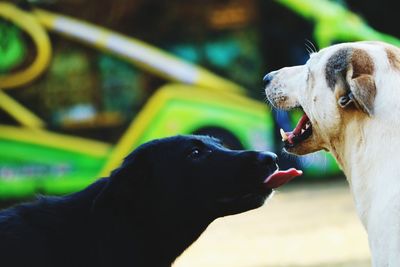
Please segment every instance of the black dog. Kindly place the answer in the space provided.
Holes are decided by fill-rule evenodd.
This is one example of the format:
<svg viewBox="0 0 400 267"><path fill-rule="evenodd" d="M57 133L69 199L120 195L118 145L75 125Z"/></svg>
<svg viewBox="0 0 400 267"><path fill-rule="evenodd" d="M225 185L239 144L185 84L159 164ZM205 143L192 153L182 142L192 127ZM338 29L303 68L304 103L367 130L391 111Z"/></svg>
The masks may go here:
<svg viewBox="0 0 400 267"><path fill-rule="evenodd" d="M35 202L18 205L0 212L0 266L8 267L19 266L50 266L54 267L99 266L169 266L190 244L194 242L212 221L218 217L241 213L261 206L272 191L263 181L277 169L276 156L271 153L261 153L253 151L233 151L223 147L218 140L203 136L177 136L152 141L141 146L129 155L120 167L107 178L100 179L82 191L62 197L42 197Z"/></svg>

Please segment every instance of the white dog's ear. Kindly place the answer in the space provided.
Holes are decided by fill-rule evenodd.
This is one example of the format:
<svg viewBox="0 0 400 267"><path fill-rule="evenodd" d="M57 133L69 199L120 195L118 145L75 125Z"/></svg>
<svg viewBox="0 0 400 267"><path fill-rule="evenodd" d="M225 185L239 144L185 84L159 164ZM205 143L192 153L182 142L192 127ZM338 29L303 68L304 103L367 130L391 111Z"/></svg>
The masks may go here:
<svg viewBox="0 0 400 267"><path fill-rule="evenodd" d="M355 63L354 58L348 66L346 76L346 81L348 88L350 91L347 95L348 99L354 102L355 106L370 116L372 116L374 112L374 102L376 94L376 88L374 78L371 74L367 73L354 72L355 67L360 69L359 62ZM340 97L339 99L339 106L340 104Z"/></svg>
<svg viewBox="0 0 400 267"><path fill-rule="evenodd" d="M355 107L372 117L374 111L374 102L376 94L376 88L373 75L375 70L374 62L370 55L365 50L356 48L350 48L348 47L337 50L327 61L325 72L325 76L328 86L333 90L338 102L338 105L343 108L351 107Z"/></svg>

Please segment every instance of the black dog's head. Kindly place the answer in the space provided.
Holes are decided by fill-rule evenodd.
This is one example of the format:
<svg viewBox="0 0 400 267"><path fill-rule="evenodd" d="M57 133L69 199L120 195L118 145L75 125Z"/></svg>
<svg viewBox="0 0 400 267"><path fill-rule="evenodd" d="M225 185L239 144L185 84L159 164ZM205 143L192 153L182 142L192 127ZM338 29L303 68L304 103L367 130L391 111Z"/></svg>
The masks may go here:
<svg viewBox="0 0 400 267"><path fill-rule="evenodd" d="M236 151L225 148L218 139L205 136L175 136L156 140L144 144L127 156L122 165L112 173L108 190L112 201L122 201L121 205L128 205L136 210L146 209L146 213L152 210L158 213L173 214L200 213L215 218L247 211L261 206L273 190L264 184L265 179L277 170L276 155L272 153L251 151Z"/></svg>

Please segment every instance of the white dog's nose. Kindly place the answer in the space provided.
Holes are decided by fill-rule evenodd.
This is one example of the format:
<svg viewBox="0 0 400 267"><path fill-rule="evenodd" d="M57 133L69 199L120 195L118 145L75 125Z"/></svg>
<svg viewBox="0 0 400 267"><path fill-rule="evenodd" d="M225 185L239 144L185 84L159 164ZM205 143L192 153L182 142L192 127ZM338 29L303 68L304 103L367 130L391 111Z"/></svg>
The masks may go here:
<svg viewBox="0 0 400 267"><path fill-rule="evenodd" d="M275 72L271 72L265 75L263 79L263 80L265 87L269 85L275 75L276 72L274 71Z"/></svg>

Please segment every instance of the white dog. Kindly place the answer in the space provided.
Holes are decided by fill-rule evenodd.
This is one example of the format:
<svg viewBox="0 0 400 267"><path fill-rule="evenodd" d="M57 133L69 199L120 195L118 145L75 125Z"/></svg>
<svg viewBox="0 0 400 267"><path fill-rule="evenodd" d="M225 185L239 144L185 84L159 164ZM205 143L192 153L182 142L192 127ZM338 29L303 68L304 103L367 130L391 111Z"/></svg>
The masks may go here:
<svg viewBox="0 0 400 267"><path fill-rule="evenodd" d="M334 45L312 54L305 65L284 68L270 73L264 77L267 98L274 107L287 110L294 108L302 108L305 114L292 132L281 131L282 138L285 143L285 148L289 153L304 154L323 149L331 152L337 160L345 174L350 185L358 214L368 234L373 266L380 267L400 267L400 49L381 42L355 42Z"/></svg>

